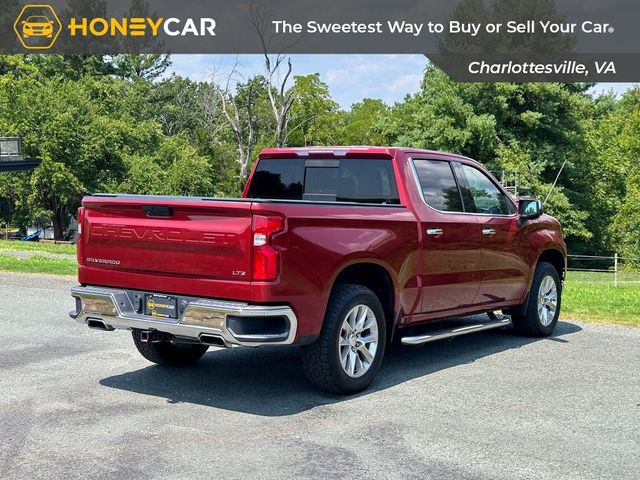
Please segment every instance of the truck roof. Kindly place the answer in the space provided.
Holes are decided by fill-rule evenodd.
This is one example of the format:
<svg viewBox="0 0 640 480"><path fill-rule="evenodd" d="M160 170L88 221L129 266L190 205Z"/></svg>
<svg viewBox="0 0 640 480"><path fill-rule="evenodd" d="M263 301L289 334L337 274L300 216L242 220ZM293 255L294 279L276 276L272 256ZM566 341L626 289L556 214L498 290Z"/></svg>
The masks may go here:
<svg viewBox="0 0 640 480"><path fill-rule="evenodd" d="M310 146L306 147L293 147L271 148L263 149L260 153L261 157L282 157L292 156L296 158L312 155L325 154L337 157L350 156L384 156L393 157L399 153L431 154L444 155L457 158L474 161L473 159L457 154L447 152L407 147L391 147L369 146Z"/></svg>

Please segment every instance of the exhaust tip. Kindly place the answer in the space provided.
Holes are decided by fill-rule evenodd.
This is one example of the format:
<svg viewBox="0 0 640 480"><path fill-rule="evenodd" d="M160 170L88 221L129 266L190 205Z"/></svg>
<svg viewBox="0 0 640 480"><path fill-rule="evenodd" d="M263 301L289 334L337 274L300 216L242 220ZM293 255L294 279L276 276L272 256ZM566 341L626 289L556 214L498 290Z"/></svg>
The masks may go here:
<svg viewBox="0 0 640 480"><path fill-rule="evenodd" d="M100 319L91 318L87 319L87 324L89 328L104 331L111 331L115 330L113 328L106 325L101 319Z"/></svg>
<svg viewBox="0 0 640 480"><path fill-rule="evenodd" d="M199 338L201 343L210 346L223 347L227 347L224 341L221 337L215 335L205 334L201 334Z"/></svg>

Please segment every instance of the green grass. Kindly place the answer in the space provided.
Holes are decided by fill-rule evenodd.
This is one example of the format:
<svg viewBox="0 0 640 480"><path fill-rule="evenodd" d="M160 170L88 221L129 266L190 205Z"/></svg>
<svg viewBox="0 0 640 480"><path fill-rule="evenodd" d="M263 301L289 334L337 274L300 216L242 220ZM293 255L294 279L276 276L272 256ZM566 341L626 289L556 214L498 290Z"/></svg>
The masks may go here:
<svg viewBox="0 0 640 480"><path fill-rule="evenodd" d="M567 280L573 283L605 284L613 285L614 281L614 276L613 272L608 273L602 272L586 272L570 271L567 275ZM633 282L637 283L640 287L640 271L626 270L628 271L619 271L618 278L620 283Z"/></svg>
<svg viewBox="0 0 640 480"><path fill-rule="evenodd" d="M26 242L11 240L0 240L0 253L4 250L25 251L44 252L51 253L75 255L76 251L75 245L65 244L57 244L41 242Z"/></svg>
<svg viewBox="0 0 640 480"><path fill-rule="evenodd" d="M568 272L564 287L561 314L561 318L600 323L612 323L631 326L640 326L640 272L620 272L618 288L613 286L613 274L590 272Z"/></svg>
<svg viewBox="0 0 640 480"><path fill-rule="evenodd" d="M0 253L0 270L29 273L35 273L61 275L76 275L77 271L77 263L73 260L61 259L35 255L27 259L19 259L14 256Z"/></svg>

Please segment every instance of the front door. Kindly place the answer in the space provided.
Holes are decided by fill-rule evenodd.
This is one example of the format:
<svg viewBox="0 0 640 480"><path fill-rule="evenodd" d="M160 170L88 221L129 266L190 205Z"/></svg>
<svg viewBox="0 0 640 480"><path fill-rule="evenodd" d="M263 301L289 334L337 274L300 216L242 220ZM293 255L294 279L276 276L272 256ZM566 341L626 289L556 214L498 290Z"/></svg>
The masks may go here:
<svg viewBox="0 0 640 480"><path fill-rule="evenodd" d="M485 172L471 165L461 163L456 170L459 174L463 194L470 197L473 211L476 215L482 251L482 260L480 269L481 283L476 303L482 305L487 305L520 299L527 286L528 266L521 250L522 243L519 239L521 233L514 203L510 199Z"/></svg>

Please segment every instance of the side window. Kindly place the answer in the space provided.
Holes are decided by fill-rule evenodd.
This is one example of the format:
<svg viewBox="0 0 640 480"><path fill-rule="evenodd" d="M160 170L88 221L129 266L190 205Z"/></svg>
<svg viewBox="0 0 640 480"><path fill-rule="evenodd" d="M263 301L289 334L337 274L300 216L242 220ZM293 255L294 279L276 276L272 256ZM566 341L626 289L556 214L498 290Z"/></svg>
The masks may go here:
<svg viewBox="0 0 640 480"><path fill-rule="evenodd" d="M459 190L449 161L427 160L413 160L414 164L425 202L433 208L441 211L464 212L464 208Z"/></svg>
<svg viewBox="0 0 640 480"><path fill-rule="evenodd" d="M496 214L500 214L504 215L513 213L511 206L507 201L504 195L492 181L481 171L475 168L465 164L460 164L467 181L470 195L473 201L471 208L474 213Z"/></svg>

